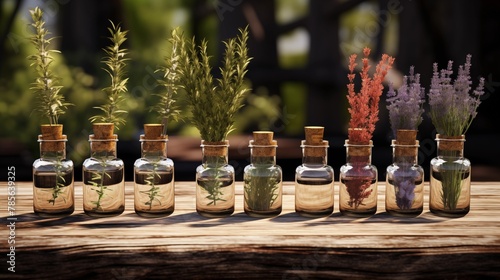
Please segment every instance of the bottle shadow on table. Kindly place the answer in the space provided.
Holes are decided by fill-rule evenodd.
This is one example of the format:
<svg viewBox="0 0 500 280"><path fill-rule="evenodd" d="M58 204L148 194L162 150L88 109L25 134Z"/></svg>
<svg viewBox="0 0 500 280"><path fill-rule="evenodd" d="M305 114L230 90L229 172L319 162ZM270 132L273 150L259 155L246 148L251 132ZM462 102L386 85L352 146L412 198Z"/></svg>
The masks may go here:
<svg viewBox="0 0 500 280"><path fill-rule="evenodd" d="M280 215L269 220L279 223L303 223L309 226L318 226L332 224L362 223L386 223L409 224L418 224L437 223L445 221L449 219L436 216L429 212L424 212L417 216L400 217L391 215L385 211L383 212L377 212L376 214L366 217L356 217L344 215L339 212L335 212L328 216L318 217L305 217L293 212Z"/></svg>
<svg viewBox="0 0 500 280"><path fill-rule="evenodd" d="M72 226L86 228L128 228L141 227L151 225L164 225L187 224L187 226L195 228L207 228L225 225L238 224L261 220L267 220L274 223L302 223L308 226L316 226L355 223L377 223L384 224L388 223L401 224L421 224L438 223L446 221L450 219L434 215L429 211L425 211L417 216L410 216L406 217L394 216L384 211L367 217L355 217L344 215L336 210L331 215L318 217L306 217L294 212L287 212L273 217L263 218L258 218L249 216L244 212L237 212L227 217L215 218L206 218L194 211L180 214L174 213L168 216L149 218L141 217L134 212L130 212L115 216L101 218L91 217L84 213L75 213L71 215L62 217L41 217L34 213L28 213L16 216L20 228L38 228L64 226Z"/></svg>

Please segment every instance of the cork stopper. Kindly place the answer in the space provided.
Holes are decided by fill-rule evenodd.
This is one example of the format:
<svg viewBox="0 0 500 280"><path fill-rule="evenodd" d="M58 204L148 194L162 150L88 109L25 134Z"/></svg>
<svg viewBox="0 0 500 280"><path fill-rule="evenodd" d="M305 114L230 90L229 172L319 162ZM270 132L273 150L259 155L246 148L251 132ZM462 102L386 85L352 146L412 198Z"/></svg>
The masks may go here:
<svg viewBox="0 0 500 280"><path fill-rule="evenodd" d="M89 141L94 141L92 144L92 150L96 152L99 151L106 151L110 152L116 150L116 142L118 138L116 134L114 134L114 124L110 123L93 123L93 130L94 134L89 136ZM110 140L108 141L102 141L104 140Z"/></svg>
<svg viewBox="0 0 500 280"><path fill-rule="evenodd" d="M201 146L204 150L204 155L207 156L217 156L221 157L223 156L227 156L228 152L229 142L230 141L226 140L218 142L209 142L202 140L201 145Z"/></svg>
<svg viewBox="0 0 500 280"><path fill-rule="evenodd" d="M448 151L461 151L464 149L465 135L455 136L446 136L438 134L436 135L436 139L438 142L438 149Z"/></svg>
<svg viewBox="0 0 500 280"><path fill-rule="evenodd" d="M111 139L113 138L114 130L114 124L110 123L97 123L93 124L93 130L95 138L96 139Z"/></svg>
<svg viewBox="0 0 500 280"><path fill-rule="evenodd" d="M41 148L40 146L42 152L53 152L62 151L65 147L64 141L66 141L66 135L62 135L63 129L63 125L59 124L54 125L41 125L41 134L38 138L41 143ZM60 141L54 141L56 140L62 140Z"/></svg>
<svg viewBox="0 0 500 280"><path fill-rule="evenodd" d="M164 126L163 124L144 124L144 130L145 134L140 136L140 140L145 140L143 143L143 150L147 152L162 151L166 149L166 141L168 138L168 136L163 134ZM153 141L146 141L148 140L155 140Z"/></svg>
<svg viewBox="0 0 500 280"><path fill-rule="evenodd" d="M305 129L305 139L306 137L305 144L308 145L321 145L323 140L324 131L324 127L316 126L306 126Z"/></svg>
<svg viewBox="0 0 500 280"><path fill-rule="evenodd" d="M415 145L416 141L417 130L409 130L399 129L398 131L397 129L396 137L397 143L401 145Z"/></svg>
<svg viewBox="0 0 500 280"><path fill-rule="evenodd" d="M252 147L252 155L256 157L269 157L276 156L277 141L273 139L273 132L269 131L254 131L253 134L254 140L250 140L250 147Z"/></svg>
<svg viewBox="0 0 500 280"><path fill-rule="evenodd" d="M418 150L418 142L416 139L417 134L417 130L405 130L401 129L397 130L396 137L396 141L394 141L395 151L394 150L395 156L410 156L412 157L417 156Z"/></svg>
<svg viewBox="0 0 500 280"><path fill-rule="evenodd" d="M360 143L352 142L348 140L345 140L345 145L348 149L347 148L348 154L348 156L353 157L369 157L371 154L371 149L373 145L373 141L371 140L367 143Z"/></svg>
<svg viewBox="0 0 500 280"><path fill-rule="evenodd" d="M324 127L318 126L305 126L305 139L301 143L304 148L304 156L309 157L322 157L326 156L326 147L328 147L328 141L323 140L324 132Z"/></svg>

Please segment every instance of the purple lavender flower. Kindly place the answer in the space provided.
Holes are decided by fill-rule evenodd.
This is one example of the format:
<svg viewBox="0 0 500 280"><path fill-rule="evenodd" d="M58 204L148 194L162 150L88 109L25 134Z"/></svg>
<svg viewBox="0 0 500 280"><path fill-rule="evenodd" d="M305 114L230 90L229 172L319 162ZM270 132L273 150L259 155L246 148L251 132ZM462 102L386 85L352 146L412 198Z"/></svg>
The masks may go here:
<svg viewBox="0 0 500 280"><path fill-rule="evenodd" d="M396 177L396 183L395 181L396 191L396 203L400 209L411 209L415 196L415 188L416 186L413 177Z"/></svg>
<svg viewBox="0 0 500 280"><path fill-rule="evenodd" d="M481 97L484 93L484 78L481 77L478 85L474 91L470 94L472 82L470 74L471 62L471 55L467 54L465 65L460 65L456 79L453 81L451 77L453 70L452 71L453 62L449 60L447 68L439 71L437 63L433 64L433 75L429 92L430 117L438 133L447 136L457 136L465 134L473 120L476 116Z"/></svg>
<svg viewBox="0 0 500 280"><path fill-rule="evenodd" d="M417 129L422 120L421 116L424 111L423 106L425 99L425 89L420 84L420 74L414 74L414 67L411 65L409 76L404 76L403 81L403 85L395 92L392 84L389 85L389 90L387 96L387 102L389 102L387 108L389 111L389 118L394 136L396 136L396 131L399 129L418 130Z"/></svg>

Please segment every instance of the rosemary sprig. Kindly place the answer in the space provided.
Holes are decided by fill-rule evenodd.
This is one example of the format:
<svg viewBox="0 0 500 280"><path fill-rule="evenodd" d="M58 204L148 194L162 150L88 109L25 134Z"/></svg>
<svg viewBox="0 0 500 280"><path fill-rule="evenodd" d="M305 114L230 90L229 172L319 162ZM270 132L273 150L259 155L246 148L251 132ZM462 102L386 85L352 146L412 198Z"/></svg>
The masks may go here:
<svg viewBox="0 0 500 280"><path fill-rule="evenodd" d="M213 181L207 183L201 186L208 192L208 196L204 197L210 201L207 205L214 205L214 207L217 203L217 201L223 201L221 202L227 201L219 196L222 196L223 194L220 189L223 185L221 181L217 180L213 180Z"/></svg>
<svg viewBox="0 0 500 280"><path fill-rule="evenodd" d="M224 194L220 189L224 185L221 179L221 173L218 167L222 166L221 162L225 162L226 161L222 158L218 156L211 160L213 160L215 164L214 165L215 175L213 180L204 181L199 185L206 190L208 194L205 198L210 201L207 205L216 205L218 201L226 202L226 200L220 197Z"/></svg>
<svg viewBox="0 0 500 280"><path fill-rule="evenodd" d="M179 46L178 59L179 84L187 93L189 107L191 108L191 122L198 129L203 140L207 142L222 142L233 129L234 115L242 106L242 101L250 89L244 87L244 79L250 59L247 51L248 29L240 29L240 35L225 42L225 53L220 70L221 78L214 81L211 71L210 58L207 52L207 41L203 39L200 46L196 46L194 37L190 40L186 40L182 32L172 32L172 42ZM206 197L210 201L207 205L216 205L217 201L223 201L220 188L224 186L220 178L220 168L225 161L217 159L214 166L215 176L213 180L206 182L199 182L201 187L209 193Z"/></svg>
<svg viewBox="0 0 500 280"><path fill-rule="evenodd" d="M29 10L33 21L34 22L30 25L34 27L34 33L30 39L37 51L36 54L28 56L29 60L34 61L29 65L34 67L38 75L31 88L37 96L38 100L38 107L37 111L44 117L47 117L51 125L58 124L58 120L60 115L64 114L68 106L73 104L65 102L64 96L59 93L62 88L58 83L58 79L50 69L51 64L54 60L50 53L61 53L57 50L51 50L49 47L53 38L46 38L50 33L45 27L45 21L43 21L43 11L37 7L33 10Z"/></svg>
<svg viewBox="0 0 500 280"><path fill-rule="evenodd" d="M248 88L244 87L244 79L250 59L247 51L248 29L240 30L240 35L225 42L225 51L223 65L220 69L222 77L215 82L212 76L206 40L202 41L198 48L195 43L195 39L186 40L181 32L174 32L172 39L180 48L178 69L180 85L187 91L188 103L192 110L191 122L200 132L202 139L208 142L222 142L233 129L234 115L242 106L242 101L248 92Z"/></svg>
<svg viewBox="0 0 500 280"><path fill-rule="evenodd" d="M102 111L103 115L96 115L90 118L90 122L100 122L113 123L118 130L118 125L125 124L125 120L122 116L128 112L120 108L120 105L124 99L123 95L127 93L127 89L126 85L129 79L125 77L125 70L127 58L124 57L127 55L127 50L119 48L126 40L127 31L122 31L120 25L116 25L110 20L112 27L108 29L111 35L109 38L112 44L104 49L106 56L102 62L106 65L107 68L103 68L109 75L111 79L111 85L103 89L105 93L106 91L108 103L98 107L93 107Z"/></svg>
<svg viewBox="0 0 500 280"><path fill-rule="evenodd" d="M161 181L161 177L160 175L157 171L158 167L158 163L156 161L154 164L153 162L153 167L152 172L150 172L145 180L146 184L151 187L150 188L150 189L146 191L142 191L140 192L147 195L149 200L144 204L149 206L149 210L151 210L153 205L154 201L157 201L161 206L161 200L158 198L164 197L161 195L159 195L160 187L156 186L156 178Z"/></svg>
<svg viewBox="0 0 500 280"><path fill-rule="evenodd" d="M101 201L105 194L105 192L108 188L104 183L105 177L107 177L111 180L111 174L107 173L105 168L106 164L105 159L102 159L98 161L102 167L102 172L92 171L92 177L90 182L89 183L93 186L92 190L95 190L98 195L98 197L97 201L92 201L93 204L95 204L94 210L98 210L102 209L101 202Z"/></svg>
<svg viewBox="0 0 500 280"><path fill-rule="evenodd" d="M50 49L50 44L54 38L47 38L51 33L45 27L45 22L43 19L43 12L39 7L35 7L35 9L30 11L33 22L31 25L34 29L34 33L30 38L30 40L37 50L36 54L27 57L33 62L29 65L34 67L38 76L30 89L36 94L38 103L37 110L43 117L46 117L51 125L58 124L59 116L64 114L67 107L73 104L65 102L65 98L60 92L62 88L59 84L59 78L50 70L53 59L50 53L60 53L60 51ZM57 198L64 192L65 180L62 168L61 157L57 155L55 165L55 183L51 190L52 192L52 198L47 201L55 205Z"/></svg>
<svg viewBox="0 0 500 280"><path fill-rule="evenodd" d="M258 211L264 211L269 210L274 203L278 196L276 192L279 186L279 177L275 174L271 173L266 176L249 176L245 178L244 190L245 192L245 201L249 207L253 210Z"/></svg>
<svg viewBox="0 0 500 280"><path fill-rule="evenodd" d="M64 177L64 173L62 171L62 163L60 159L61 158L58 158L55 164L55 176L56 178L55 185L52 189L52 199L48 199L48 203L52 203L52 205L55 205L56 200L64 191L66 180ZM66 202L65 198L63 196L63 201Z"/></svg>
<svg viewBox="0 0 500 280"><path fill-rule="evenodd" d="M159 103L155 106L153 108L159 115L161 122L164 126L164 130L163 134L166 135L167 126L169 119L176 121L179 119L180 111L177 106L175 97L178 93L179 87L178 83L179 81L179 75L178 71L179 67L180 53L181 48L179 38L180 29L178 27L172 31L172 35L169 41L172 47L170 56L165 57L165 66L161 67L154 72L163 72L163 79L159 80L160 85L164 86L164 91L158 95L160 99Z"/></svg>

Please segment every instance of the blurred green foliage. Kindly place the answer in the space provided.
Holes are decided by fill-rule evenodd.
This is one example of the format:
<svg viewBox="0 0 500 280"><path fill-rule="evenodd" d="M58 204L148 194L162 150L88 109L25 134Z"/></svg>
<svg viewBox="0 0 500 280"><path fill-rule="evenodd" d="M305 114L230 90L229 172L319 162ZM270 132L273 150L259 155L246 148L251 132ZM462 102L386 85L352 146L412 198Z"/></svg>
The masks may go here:
<svg viewBox="0 0 500 280"><path fill-rule="evenodd" d="M154 71L163 63L165 56L169 54L169 46L168 39L173 28L179 26L184 30L187 36L191 36L191 9L194 1L171 0L167 1L145 1L123 0L122 28L130 31L127 44L130 60L127 69L129 78L128 91L122 108L128 112L127 123L117 131L120 140L137 140L142 130L142 124L158 122L158 117L150 108L157 103L158 99L154 94L161 90L157 81L161 74ZM35 78L34 70L29 67L30 61L26 58L36 51L28 41L29 33L29 21L25 14L31 7L23 7L19 13L11 30L5 49L5 60L0 63L0 118L2 122L0 137L14 139L25 145L31 152L34 158L38 157L38 145L36 141L41 121L34 111L35 101L34 95L29 89ZM100 62L104 52L82 56L96 60L89 62L98 70L94 73L86 73L77 63L74 67L66 61L78 61L81 55L75 52L71 58L62 50L63 54L54 54L53 73L58 76L63 87L61 91L67 101L75 104L59 120L64 126L64 133L68 136L67 151L70 158L79 166L89 155L88 135L92 133L90 117L99 112L94 108L105 101L106 95L101 89L109 84L109 79ZM244 132L246 128L272 129L272 124L281 115L278 106L281 100L277 96L270 98L265 91L248 95L245 106L236 118L237 133ZM201 20L198 30L209 42L208 50L212 57L211 64L216 65L218 59L215 55L217 48L217 28L220 23L215 13ZM171 122L169 126L169 135L197 135L196 129L184 122L175 123ZM11 6L2 2L4 15L0 15L3 20L11 13ZM188 114L182 93L178 102L184 115ZM58 30L50 30L56 37ZM53 48L58 48L56 39Z"/></svg>

